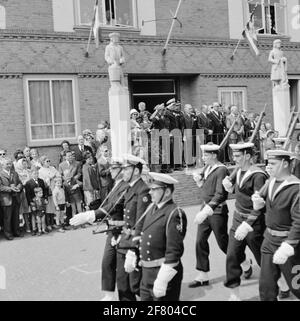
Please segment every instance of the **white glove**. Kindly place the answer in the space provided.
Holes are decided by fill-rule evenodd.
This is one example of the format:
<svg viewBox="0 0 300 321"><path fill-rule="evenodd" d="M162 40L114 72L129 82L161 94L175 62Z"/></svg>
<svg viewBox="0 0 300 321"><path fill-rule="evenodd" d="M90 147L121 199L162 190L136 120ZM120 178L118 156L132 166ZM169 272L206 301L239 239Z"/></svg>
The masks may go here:
<svg viewBox="0 0 300 321"><path fill-rule="evenodd" d="M201 175L194 173L193 176L194 181L196 182L197 186L201 188L203 186L203 182L202 175Z"/></svg>
<svg viewBox="0 0 300 321"><path fill-rule="evenodd" d="M158 273L155 281L153 287L153 293L155 297L159 298L165 296L168 284L173 278L177 273L177 271L169 265L165 264L162 264Z"/></svg>
<svg viewBox="0 0 300 321"><path fill-rule="evenodd" d="M222 184L223 185L225 190L230 193L234 192L233 191L233 185L229 178L229 176L227 176L223 179Z"/></svg>
<svg viewBox="0 0 300 321"><path fill-rule="evenodd" d="M78 226L83 224L88 223L92 224L95 220L95 212L93 209L92 211L88 211L76 214L71 220L70 218L70 225Z"/></svg>
<svg viewBox="0 0 300 321"><path fill-rule="evenodd" d="M128 250L126 254L126 260L125 258L124 268L127 273L130 273L134 271L136 267L137 259L137 257L134 251Z"/></svg>
<svg viewBox="0 0 300 321"><path fill-rule="evenodd" d="M253 203L253 208L254 210L258 210L262 209L265 205L265 201L264 200L259 194L260 193L256 191L251 197L251 199Z"/></svg>
<svg viewBox="0 0 300 321"><path fill-rule="evenodd" d="M195 216L194 222L195 224L199 224L203 223L204 220L209 216L213 215L213 210L209 205L205 205L203 209L197 213L196 218Z"/></svg>
<svg viewBox="0 0 300 321"><path fill-rule="evenodd" d="M276 264L285 264L287 260L289 257L294 255L294 248L289 244L285 242L283 242L274 254L273 259L273 263Z"/></svg>
<svg viewBox="0 0 300 321"><path fill-rule="evenodd" d="M112 237L111 240L111 246L113 246L113 247L117 245L120 241L121 240L121 236L120 234L116 240L115 237Z"/></svg>
<svg viewBox="0 0 300 321"><path fill-rule="evenodd" d="M240 241L244 239L247 235L248 233L253 231L253 229L249 224L244 221L237 227L234 237L236 237L234 238Z"/></svg>

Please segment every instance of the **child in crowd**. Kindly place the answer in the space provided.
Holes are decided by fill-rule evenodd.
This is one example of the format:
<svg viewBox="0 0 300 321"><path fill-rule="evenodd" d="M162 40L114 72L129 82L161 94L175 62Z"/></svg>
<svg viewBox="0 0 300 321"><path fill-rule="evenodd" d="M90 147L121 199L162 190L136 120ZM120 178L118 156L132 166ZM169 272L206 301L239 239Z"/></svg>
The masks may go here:
<svg viewBox="0 0 300 321"><path fill-rule="evenodd" d="M35 186L34 191L35 196L30 204L31 208L31 211L33 216L36 221L38 229L38 235L39 237L42 233L47 234L46 227L46 219L45 221L46 209L47 201L44 197L43 193L43 189L40 187L36 187Z"/></svg>
<svg viewBox="0 0 300 321"><path fill-rule="evenodd" d="M52 193L53 201L55 206L56 212L55 221L56 219L56 224L59 228L58 232L65 232L64 227L65 218L66 214L66 200L65 193L62 182L62 178L61 177L58 177L54 178L54 183L55 185Z"/></svg>

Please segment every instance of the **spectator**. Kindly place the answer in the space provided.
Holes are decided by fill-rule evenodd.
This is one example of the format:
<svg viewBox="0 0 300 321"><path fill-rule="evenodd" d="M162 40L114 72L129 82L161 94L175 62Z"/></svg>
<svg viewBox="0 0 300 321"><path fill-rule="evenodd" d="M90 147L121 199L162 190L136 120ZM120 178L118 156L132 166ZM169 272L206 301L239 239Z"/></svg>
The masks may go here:
<svg viewBox="0 0 300 321"><path fill-rule="evenodd" d="M70 144L67 140L63 140L61 144L62 150L60 153L59 160L59 164L63 162L64 160L65 162L65 155L67 151L70 151Z"/></svg>
<svg viewBox="0 0 300 321"><path fill-rule="evenodd" d="M25 188L23 188L21 193L20 194L20 206L19 215L23 215L25 223L25 228L27 233L31 233L31 217L29 205L27 201L25 190ZM15 165L15 170L18 174L22 184L24 186L26 185L27 181L29 181L31 177L30 174L30 170L28 167L28 163L26 159L22 158L17 161L16 167Z"/></svg>
<svg viewBox="0 0 300 321"><path fill-rule="evenodd" d="M75 160L76 162L80 162L81 164L82 165L84 161L84 154L87 150L88 151L92 154L93 152L92 148L89 146L84 145L84 137L81 135L79 135L78 138L78 145L77 145L71 149L74 151Z"/></svg>
<svg viewBox="0 0 300 321"><path fill-rule="evenodd" d="M137 120L138 123L142 123L143 121L144 115L145 113L149 113L150 112L146 111L146 104L144 102L140 102L138 105L139 114L136 120Z"/></svg>
<svg viewBox="0 0 300 321"><path fill-rule="evenodd" d="M39 175L38 173L39 178L43 180L45 184L45 186L48 192L48 202L46 208L46 224L49 230L53 229L51 228L56 228L55 223L54 216L55 212L55 208L53 200L52 194L54 187L54 181L55 177L60 176L60 175L57 169L53 166L51 166L51 161L47 156L43 155L40 159L42 167L39 170Z"/></svg>
<svg viewBox="0 0 300 321"><path fill-rule="evenodd" d="M272 123L267 123L265 124L267 132L269 130L273 130L273 128L271 124Z"/></svg>
<svg viewBox="0 0 300 321"><path fill-rule="evenodd" d="M63 183L65 188L67 201L71 204L72 210L72 217L78 213L82 211L82 194L81 190L82 184L82 172L81 163L75 160L75 157L72 151L68 151L66 154L66 160L59 165L59 172L63 179Z"/></svg>
<svg viewBox="0 0 300 321"><path fill-rule="evenodd" d="M213 133L212 129L211 120L208 116L208 106L206 105L202 105L201 110L201 111L198 116L198 128L199 128L204 130L204 143L208 142L212 140L212 136L211 136Z"/></svg>
<svg viewBox="0 0 300 321"><path fill-rule="evenodd" d="M55 207L56 213L55 217L56 225L59 229L57 230L60 232L65 232L64 228L66 212L66 200L65 191L63 187L62 180L62 178L58 176L54 178L54 181L53 196L53 200Z"/></svg>
<svg viewBox="0 0 300 321"><path fill-rule="evenodd" d="M21 149L18 149L14 152L14 156L13 167L14 169L16 165L18 160L24 158L25 156L22 150Z"/></svg>
<svg viewBox="0 0 300 321"><path fill-rule="evenodd" d="M106 143L108 138L107 125L105 121L103 121L98 124L98 128L96 132L96 141L98 141L100 146L105 143Z"/></svg>
<svg viewBox="0 0 300 321"><path fill-rule="evenodd" d="M295 156L292 162L292 171L291 171L293 175L295 175L299 180L300 178L300 143L296 143L298 144L295 147Z"/></svg>
<svg viewBox="0 0 300 321"><path fill-rule="evenodd" d="M230 108L230 115L227 116L226 121L226 126L228 130L229 130L234 122L235 121L234 129L233 129L237 136L237 141L243 141L244 133L244 127L243 122L240 115L239 114L237 106L233 105Z"/></svg>
<svg viewBox="0 0 300 321"><path fill-rule="evenodd" d="M23 187L19 177L17 173L12 170L12 162L10 158L6 158L2 160L2 168L0 171L0 205L2 206L3 216L3 223L4 235L6 239L11 240L13 239L13 236L19 237L23 236L22 235L19 230L19 218L20 198L20 194Z"/></svg>
<svg viewBox="0 0 300 321"><path fill-rule="evenodd" d="M112 187L113 183L109 167L110 167L109 151L106 145L102 145L100 149L101 149L101 155L99 159L97 160L100 179L101 190L100 193L100 197L102 201L105 199Z"/></svg>
<svg viewBox="0 0 300 321"><path fill-rule="evenodd" d="M23 151L24 156L26 159L28 163L28 167L30 170L31 166L31 162L32 160L30 147L26 146L25 147Z"/></svg>
<svg viewBox="0 0 300 321"><path fill-rule="evenodd" d="M95 156L100 145L101 144L97 141L96 141L94 136L92 135L94 134L90 134L86 135L85 141L85 145L86 147L90 147L92 151L92 155Z"/></svg>
<svg viewBox="0 0 300 321"><path fill-rule="evenodd" d="M43 189L40 187L34 187L34 191L33 189L35 195L30 204L32 212L33 218L36 220L38 231L37 235L40 236L42 233L47 234L46 227L46 222L45 218L46 214L46 207L47 201L43 193Z"/></svg>
<svg viewBox="0 0 300 321"><path fill-rule="evenodd" d="M31 166L33 166L39 169L42 167L39 157L39 154L37 149L32 149L30 150L31 160Z"/></svg>
<svg viewBox="0 0 300 321"><path fill-rule="evenodd" d="M276 147L275 140L274 142L275 131L273 130L268 130L266 133L266 138L264 144L264 146L263 151L262 149L264 155L264 159L267 165L267 153L265 153L269 150L275 149Z"/></svg>
<svg viewBox="0 0 300 321"><path fill-rule="evenodd" d="M30 178L25 185L25 189L27 201L29 205L33 202L34 197L36 196L34 190L37 186L38 187L42 188L43 192L43 197L47 199L48 199L48 189L47 189L44 181L38 177L39 175L39 171L36 167L32 167L30 174ZM36 217L32 213L31 217L32 229L32 233L33 237L37 233L36 226ZM31 209L31 214L32 212L32 207Z"/></svg>
<svg viewBox="0 0 300 321"><path fill-rule="evenodd" d="M184 159L186 166L189 166L194 164L194 158L196 155L196 131L198 127L198 119L195 113L195 111L191 104L186 104L184 107L183 120L184 118L184 134L183 138L185 146L184 153L185 159Z"/></svg>
<svg viewBox="0 0 300 321"><path fill-rule="evenodd" d="M85 204L87 207L91 204L90 203L100 198L100 191L101 187L98 167L97 162L94 156L88 153L85 157L85 164L84 164L82 169L83 181L83 188Z"/></svg>
<svg viewBox="0 0 300 321"><path fill-rule="evenodd" d="M219 103L215 102L214 104L213 102L213 109L208 115L211 121L212 131L213 129L213 134L212 141L216 144L220 144L222 141L224 137L224 133L226 126L223 116L224 115L220 112L219 111L219 107L220 107Z"/></svg>

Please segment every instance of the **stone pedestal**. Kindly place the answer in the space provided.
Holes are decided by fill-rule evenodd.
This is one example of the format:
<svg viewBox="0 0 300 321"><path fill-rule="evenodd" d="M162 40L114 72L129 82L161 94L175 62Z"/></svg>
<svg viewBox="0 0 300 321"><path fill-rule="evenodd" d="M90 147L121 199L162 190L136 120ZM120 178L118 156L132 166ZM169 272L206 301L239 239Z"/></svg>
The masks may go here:
<svg viewBox="0 0 300 321"><path fill-rule="evenodd" d="M274 129L279 132L279 137L283 137L286 135L288 128L290 116L290 98L289 85L285 85L283 86L279 85L274 87L273 88L273 103L274 125Z"/></svg>
<svg viewBox="0 0 300 321"><path fill-rule="evenodd" d="M110 131L112 151L112 157L120 157L126 153L131 153L130 121L129 112L129 97L128 88L121 86L120 82L116 81L117 82L111 82L111 86L109 90L109 102L110 124Z"/></svg>

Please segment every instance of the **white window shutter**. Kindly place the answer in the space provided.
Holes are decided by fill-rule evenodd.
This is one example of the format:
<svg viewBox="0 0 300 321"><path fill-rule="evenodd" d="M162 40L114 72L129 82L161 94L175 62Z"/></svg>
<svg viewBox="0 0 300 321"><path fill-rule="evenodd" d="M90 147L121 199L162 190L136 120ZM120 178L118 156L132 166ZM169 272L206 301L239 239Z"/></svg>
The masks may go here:
<svg viewBox="0 0 300 321"><path fill-rule="evenodd" d="M299 18L300 12L300 4L299 0L288 0L287 3L287 14L288 28L287 32L290 37L292 42L300 42L300 16Z"/></svg>
<svg viewBox="0 0 300 321"><path fill-rule="evenodd" d="M233 39L239 39L241 38L245 23L244 21L243 0L228 0L229 30L230 38Z"/></svg>
<svg viewBox="0 0 300 321"><path fill-rule="evenodd" d="M61 32L74 32L73 28L75 24L74 15L74 9L73 4L74 4L73 0L52 0L53 12L53 17L54 31Z"/></svg>
<svg viewBox="0 0 300 321"><path fill-rule="evenodd" d="M137 0L138 23L140 25L138 26L141 30L141 35L145 35L154 36L156 35L156 22L154 21L150 22L146 22L144 21L154 20L156 19L155 10L155 0Z"/></svg>
<svg viewBox="0 0 300 321"><path fill-rule="evenodd" d="M281 35L285 35L286 33L286 10L285 6L283 6L277 3L275 3L275 27L277 34Z"/></svg>

